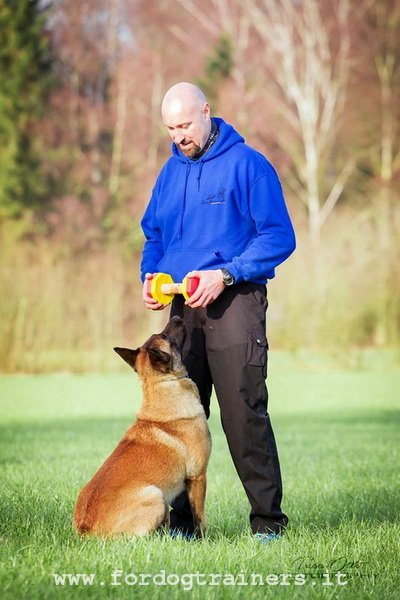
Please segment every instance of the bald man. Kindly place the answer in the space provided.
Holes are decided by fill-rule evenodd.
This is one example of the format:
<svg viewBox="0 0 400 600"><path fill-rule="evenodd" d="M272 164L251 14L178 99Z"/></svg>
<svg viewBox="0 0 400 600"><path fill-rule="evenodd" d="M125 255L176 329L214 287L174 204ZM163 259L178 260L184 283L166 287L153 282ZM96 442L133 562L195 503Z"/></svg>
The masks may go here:
<svg viewBox="0 0 400 600"><path fill-rule="evenodd" d="M188 301L177 295L172 303L171 316L178 315L184 319L188 332L182 353L190 377L196 382L207 417L210 409L210 398L213 385L219 403L222 423L233 461L251 505L250 526L255 536L264 542L277 538L284 531L288 518L281 510L282 488L280 468L274 436L267 408L268 396L266 385L268 343L265 331L265 318L267 306L266 283L275 276L275 268L295 250L295 237L277 174L267 159L245 143L243 137L221 118L212 118L209 105L202 91L191 83L181 82L168 89L162 103L162 118L172 141L172 154L161 170L142 221L145 238L141 268L142 282L157 272L170 273L175 281L181 281L186 275L199 277L200 285ZM172 503L171 529L188 537L194 534L193 518L185 491ZM161 310L164 306L147 297L143 287L143 302L149 310Z"/></svg>

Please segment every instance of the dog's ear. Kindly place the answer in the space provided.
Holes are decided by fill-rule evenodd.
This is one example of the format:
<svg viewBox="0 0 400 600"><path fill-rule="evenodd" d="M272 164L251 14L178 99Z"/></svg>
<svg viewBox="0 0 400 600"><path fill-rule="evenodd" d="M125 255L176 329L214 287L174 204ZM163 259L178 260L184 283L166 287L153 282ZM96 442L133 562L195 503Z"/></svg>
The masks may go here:
<svg viewBox="0 0 400 600"><path fill-rule="evenodd" d="M118 354L136 371L135 367L136 359L140 351L140 347L134 350L126 348L114 347L114 351Z"/></svg>
<svg viewBox="0 0 400 600"><path fill-rule="evenodd" d="M164 373L168 372L170 369L171 359L171 355L163 351L157 347L149 347L147 349L149 356L150 361L153 367L157 370Z"/></svg>

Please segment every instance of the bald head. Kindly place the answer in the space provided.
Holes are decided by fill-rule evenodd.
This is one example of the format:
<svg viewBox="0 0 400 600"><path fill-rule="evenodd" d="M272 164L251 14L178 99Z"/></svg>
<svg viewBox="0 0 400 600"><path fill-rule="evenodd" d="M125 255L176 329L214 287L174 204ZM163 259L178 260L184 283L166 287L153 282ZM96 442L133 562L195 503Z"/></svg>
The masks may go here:
<svg viewBox="0 0 400 600"><path fill-rule="evenodd" d="M161 109L163 121L169 132L170 136L174 143L178 146L182 153L189 157L193 156L201 150L207 141L211 128L211 123L210 108L205 96L201 89L194 85L186 82L181 82L171 87L164 96Z"/></svg>
<svg viewBox="0 0 400 600"><path fill-rule="evenodd" d="M206 98L201 89L190 83L182 82L174 85L165 94L162 104L162 115L171 111L175 112L182 109L182 107L197 107L202 108L207 102Z"/></svg>

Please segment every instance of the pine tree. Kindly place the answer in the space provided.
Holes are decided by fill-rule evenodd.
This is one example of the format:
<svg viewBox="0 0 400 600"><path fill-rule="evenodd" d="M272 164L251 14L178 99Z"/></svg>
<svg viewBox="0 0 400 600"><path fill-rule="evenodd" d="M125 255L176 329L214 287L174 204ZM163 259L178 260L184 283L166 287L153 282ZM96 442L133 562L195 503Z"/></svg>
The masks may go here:
<svg viewBox="0 0 400 600"><path fill-rule="evenodd" d="M20 217L27 208L38 206L44 195L46 184L40 174L40 161L37 150L36 129L38 120L43 113L45 99L50 83L50 73L49 44L44 32L45 16L39 9L40 0L0 0L0 219Z"/></svg>
<svg viewBox="0 0 400 600"><path fill-rule="evenodd" d="M233 66L233 49L230 37L224 34L217 41L212 54L208 57L205 69L205 76L198 80L198 85L205 93L215 112L218 96L218 90L223 80L230 76Z"/></svg>

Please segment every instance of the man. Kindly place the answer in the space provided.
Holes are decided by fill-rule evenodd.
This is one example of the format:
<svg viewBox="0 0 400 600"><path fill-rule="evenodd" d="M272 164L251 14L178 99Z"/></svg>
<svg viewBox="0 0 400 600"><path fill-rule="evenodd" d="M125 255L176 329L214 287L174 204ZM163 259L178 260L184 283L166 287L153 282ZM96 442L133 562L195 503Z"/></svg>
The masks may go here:
<svg viewBox="0 0 400 600"><path fill-rule="evenodd" d="M295 250L295 237L277 175L272 166L260 153L247 145L233 127L220 118L211 118L210 107L202 91L190 83L178 83L167 92L162 103L162 118L172 140L172 155L161 170L142 221L142 227L146 238L141 267L143 281L157 272L167 272L179 283L187 275L200 277L199 287L189 300L177 295L172 304L171 315L183 316L188 332L184 348L184 361L190 377L196 382L208 418L211 392L214 385L220 407L222 424L234 463L251 505L250 522L252 532L264 542L277 537L287 524L287 517L281 510L282 486L278 455L267 408L268 395L265 383L268 345L265 333L266 282L275 276L275 268ZM187 535L193 534L193 520L185 491L172 503L171 528ZM164 308L158 301L147 298L143 287L143 300L147 308L155 311Z"/></svg>

